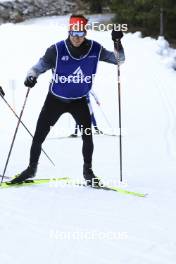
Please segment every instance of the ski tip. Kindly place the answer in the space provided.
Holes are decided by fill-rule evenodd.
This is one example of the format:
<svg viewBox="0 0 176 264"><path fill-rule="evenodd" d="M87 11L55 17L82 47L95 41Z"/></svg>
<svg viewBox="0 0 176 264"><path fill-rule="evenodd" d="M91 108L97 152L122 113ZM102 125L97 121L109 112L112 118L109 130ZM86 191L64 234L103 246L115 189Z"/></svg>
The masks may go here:
<svg viewBox="0 0 176 264"><path fill-rule="evenodd" d="M119 187L111 187L113 190L119 192L119 193L128 194L139 197L145 197L149 194L145 193L146 194L142 193L137 192L124 189L123 189Z"/></svg>

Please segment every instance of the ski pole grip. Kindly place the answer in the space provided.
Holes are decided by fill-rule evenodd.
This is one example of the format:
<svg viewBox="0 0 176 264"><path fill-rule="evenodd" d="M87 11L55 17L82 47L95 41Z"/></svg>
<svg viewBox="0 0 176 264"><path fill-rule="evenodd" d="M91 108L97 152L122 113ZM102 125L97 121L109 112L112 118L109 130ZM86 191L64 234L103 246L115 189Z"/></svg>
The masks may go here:
<svg viewBox="0 0 176 264"><path fill-rule="evenodd" d="M0 96L3 97L5 96L5 92L3 90L1 86L0 87Z"/></svg>

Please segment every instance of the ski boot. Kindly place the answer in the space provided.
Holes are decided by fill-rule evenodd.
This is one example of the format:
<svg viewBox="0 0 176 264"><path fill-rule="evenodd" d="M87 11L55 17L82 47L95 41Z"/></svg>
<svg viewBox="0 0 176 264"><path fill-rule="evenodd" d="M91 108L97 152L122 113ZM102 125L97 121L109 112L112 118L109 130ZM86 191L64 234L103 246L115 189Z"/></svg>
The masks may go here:
<svg viewBox="0 0 176 264"><path fill-rule="evenodd" d="M31 178L35 177L35 176L37 169L37 163L32 163L34 164L30 164L27 168L27 169L22 172L9 183L12 184L18 184L22 183L29 178Z"/></svg>
<svg viewBox="0 0 176 264"><path fill-rule="evenodd" d="M95 187L100 187L100 181L94 174L92 169L92 165L88 163L85 163L83 167L83 176L86 182L87 187L88 186Z"/></svg>

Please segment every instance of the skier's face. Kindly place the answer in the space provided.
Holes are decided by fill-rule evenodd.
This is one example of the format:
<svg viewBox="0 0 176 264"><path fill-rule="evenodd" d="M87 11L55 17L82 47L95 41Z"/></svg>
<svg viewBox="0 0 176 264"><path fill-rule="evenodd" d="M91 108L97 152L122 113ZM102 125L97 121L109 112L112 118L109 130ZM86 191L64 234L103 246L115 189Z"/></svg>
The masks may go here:
<svg viewBox="0 0 176 264"><path fill-rule="evenodd" d="M78 47L84 42L86 34L86 31L71 31L69 32L70 40L73 46Z"/></svg>
<svg viewBox="0 0 176 264"><path fill-rule="evenodd" d="M84 42L85 38L86 37L82 37L74 36L76 37L70 36L70 40L72 44L74 47L78 47Z"/></svg>

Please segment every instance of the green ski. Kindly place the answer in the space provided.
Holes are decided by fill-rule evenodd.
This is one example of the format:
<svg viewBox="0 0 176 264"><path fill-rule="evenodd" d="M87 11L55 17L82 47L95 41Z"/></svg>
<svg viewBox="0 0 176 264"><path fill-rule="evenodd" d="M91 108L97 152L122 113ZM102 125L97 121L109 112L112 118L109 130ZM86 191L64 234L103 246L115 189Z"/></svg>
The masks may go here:
<svg viewBox="0 0 176 264"><path fill-rule="evenodd" d="M30 179L25 181L21 183L16 184L12 184L8 181L2 183L0 187L1 188L9 188L16 187L14 188L25 186L29 186L43 184L50 183L52 188L52 186L56 186L56 182L57 183L64 180L65 184L70 184L74 186L76 185L77 186L91 188L97 190L102 190L118 192L122 194L132 195L135 196L141 197L145 197L148 195L146 194L127 190L120 187L114 186L104 186L96 187L88 186L84 183L76 181L68 177L60 177L62 178L58 178L36 179Z"/></svg>
<svg viewBox="0 0 176 264"><path fill-rule="evenodd" d="M132 191L127 190L120 187L114 186L104 186L96 187L88 186L85 184L81 182L80 183L71 179L72 178L68 178L68 180L66 180L66 183L69 184L86 187L92 188L98 190L102 190L113 191L118 192L122 194L132 195L134 196L141 197L145 197L147 196L147 192L146 194Z"/></svg>
<svg viewBox="0 0 176 264"><path fill-rule="evenodd" d="M63 177L59 178L55 178L51 179L53 178L47 179L36 179L32 180L34 179L25 180L24 182L16 184L12 184L8 181L4 182L0 185L0 188L7 188L18 187L27 186L36 185L48 183L52 183L60 181L65 181L69 179L68 177Z"/></svg>

